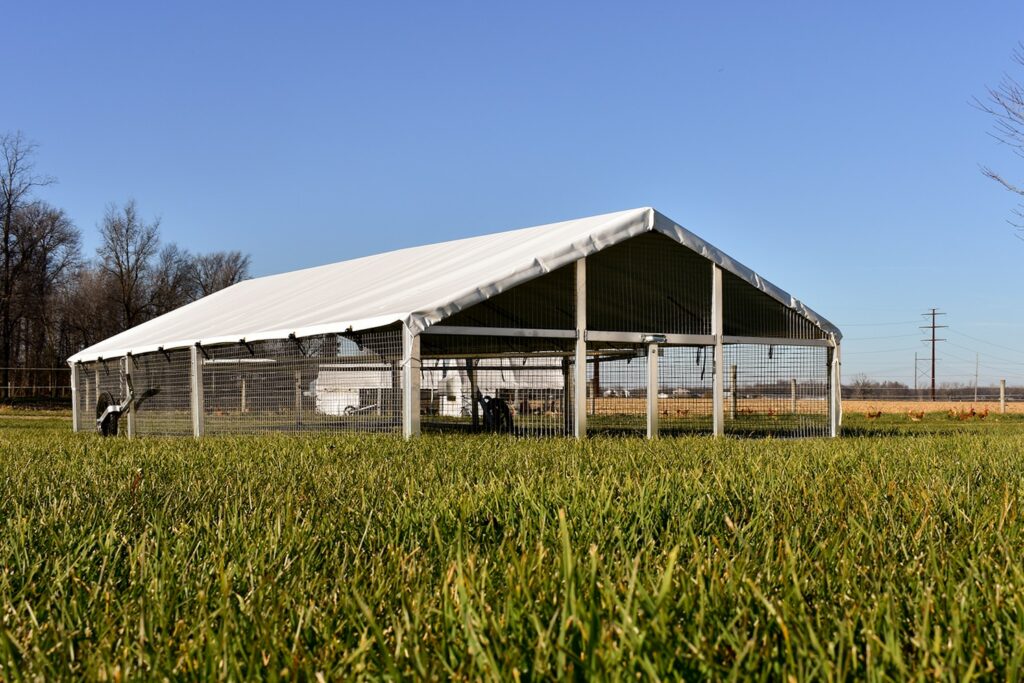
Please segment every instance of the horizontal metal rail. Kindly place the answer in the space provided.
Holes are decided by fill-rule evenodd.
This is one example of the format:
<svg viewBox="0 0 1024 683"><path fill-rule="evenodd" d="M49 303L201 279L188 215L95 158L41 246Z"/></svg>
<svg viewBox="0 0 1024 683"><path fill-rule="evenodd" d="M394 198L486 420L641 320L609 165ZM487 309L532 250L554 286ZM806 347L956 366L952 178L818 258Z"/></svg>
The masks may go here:
<svg viewBox="0 0 1024 683"><path fill-rule="evenodd" d="M587 341L638 344L650 343L649 339L654 333L603 331L587 330L586 335ZM714 335L676 334L660 334L657 336L664 337L665 344L682 345L706 346L714 344Z"/></svg>
<svg viewBox="0 0 1024 683"><path fill-rule="evenodd" d="M785 346L826 347L831 347L835 346L834 342L829 339L803 339L783 337L767 337L745 336L723 335L723 344L741 344L762 345Z"/></svg>
<svg viewBox="0 0 1024 683"><path fill-rule="evenodd" d="M555 338L576 339L576 330L570 330L488 327L466 326L453 326L435 325L423 330L422 334L441 335L481 336L512 337Z"/></svg>
<svg viewBox="0 0 1024 683"><path fill-rule="evenodd" d="M472 326L451 326L437 325L424 329L422 334L440 335L514 337L576 339L577 333L573 330L486 327ZM631 332L596 330L589 330L584 333L587 341L637 344L650 343L650 336L664 337L664 343L672 345L712 346L716 341L714 335L689 334L667 334L644 332ZM722 339L724 344L752 344L786 346L831 347L836 344L830 339L806 339L783 337L768 337L724 335Z"/></svg>

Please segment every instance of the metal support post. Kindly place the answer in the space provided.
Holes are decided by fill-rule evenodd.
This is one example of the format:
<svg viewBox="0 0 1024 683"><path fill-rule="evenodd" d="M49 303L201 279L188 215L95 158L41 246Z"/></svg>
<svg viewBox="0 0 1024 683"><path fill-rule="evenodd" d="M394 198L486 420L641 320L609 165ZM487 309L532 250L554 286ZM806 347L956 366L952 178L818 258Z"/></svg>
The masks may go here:
<svg viewBox="0 0 1024 683"><path fill-rule="evenodd" d="M576 438L584 438L586 434L587 412L586 408L587 390L587 355L586 334L587 322L586 299L586 261L584 257L576 261L575 268L576 292L575 306L576 312L576 333L573 387L574 391L573 420L573 433Z"/></svg>
<svg viewBox="0 0 1024 683"><path fill-rule="evenodd" d="M1006 398L1005 394L1006 384L1006 380L1001 378L1000 383L999 401L1000 403L1000 413L1005 415L1006 411Z"/></svg>
<svg viewBox="0 0 1024 683"><path fill-rule="evenodd" d="M193 345L190 349L190 372L191 416L194 437L199 438L205 434L204 413L202 355L197 345Z"/></svg>
<svg viewBox="0 0 1024 683"><path fill-rule="evenodd" d="M78 382L79 368L79 363L74 363L70 365L71 375L70 381L71 385L72 414L73 424L73 432L79 432L79 421L80 417L79 410Z"/></svg>
<svg viewBox="0 0 1024 683"><path fill-rule="evenodd" d="M798 411L798 403L797 380L793 377L790 384L791 394L791 412L795 415Z"/></svg>
<svg viewBox="0 0 1024 683"><path fill-rule="evenodd" d="M134 396L126 417L127 423L127 435L129 439L134 438L136 431L136 414L134 403ZM134 363L131 353L125 355L124 366L125 380L127 387L134 388L133 375Z"/></svg>
<svg viewBox="0 0 1024 683"><path fill-rule="evenodd" d="M716 264L712 265L712 310L711 331L715 339L714 343L713 370L712 376L713 392L712 410L713 414L713 435L718 436L724 435L724 385L723 302L722 269Z"/></svg>
<svg viewBox="0 0 1024 683"><path fill-rule="evenodd" d="M402 433L404 438L408 439L420 435L420 397L421 375L420 338L408 326L403 326L402 386Z"/></svg>
<svg viewBox="0 0 1024 683"><path fill-rule="evenodd" d="M829 398L830 437L838 437L841 429L842 406L841 401L841 376L840 347L838 342L834 348L830 348L828 352Z"/></svg>
<svg viewBox="0 0 1024 683"><path fill-rule="evenodd" d="M658 377L659 344L655 343L648 343L647 349L647 439L657 439L659 428L658 392L659 394Z"/></svg>

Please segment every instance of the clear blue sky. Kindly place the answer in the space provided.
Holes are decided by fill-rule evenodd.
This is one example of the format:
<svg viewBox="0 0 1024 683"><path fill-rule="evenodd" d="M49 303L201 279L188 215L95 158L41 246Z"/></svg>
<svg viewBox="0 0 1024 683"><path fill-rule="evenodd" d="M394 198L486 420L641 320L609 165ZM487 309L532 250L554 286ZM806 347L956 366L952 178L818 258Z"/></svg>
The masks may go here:
<svg viewBox="0 0 1024 683"><path fill-rule="evenodd" d="M1012 67L1011 51L1024 36L1024 4L1017 2L683 3L368 3L6 3L2 13L0 131L20 130L40 144L38 167L60 180L40 195L65 209L86 234L87 251L95 249L95 228L107 203L134 197L145 215L162 217L165 236L192 250L239 249L252 255L255 274L267 274L412 245L645 205L656 207L802 299L845 330L844 374L912 381L920 312L933 305L950 313L938 379L973 382L975 350L981 352L981 383L1001 377L1024 384L1024 300L1021 283L1024 244L1006 223L1015 199L979 175L978 164L990 164L1022 179L1024 164L991 140L990 121L968 103Z"/></svg>

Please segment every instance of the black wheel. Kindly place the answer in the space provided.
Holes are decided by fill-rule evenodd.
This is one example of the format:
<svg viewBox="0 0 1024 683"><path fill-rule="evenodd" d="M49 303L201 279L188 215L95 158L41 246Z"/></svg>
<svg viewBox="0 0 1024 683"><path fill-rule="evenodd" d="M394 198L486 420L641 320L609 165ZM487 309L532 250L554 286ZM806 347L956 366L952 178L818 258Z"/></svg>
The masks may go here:
<svg viewBox="0 0 1024 683"><path fill-rule="evenodd" d="M96 416L97 420L103 418L98 427L100 434L104 436L116 436L118 432L119 412L112 412L103 417L107 410L112 405L116 405L112 395L108 392L102 392L99 397L96 406Z"/></svg>
<svg viewBox="0 0 1024 683"><path fill-rule="evenodd" d="M102 436L117 436L118 433L119 413L110 413L103 421L100 428Z"/></svg>

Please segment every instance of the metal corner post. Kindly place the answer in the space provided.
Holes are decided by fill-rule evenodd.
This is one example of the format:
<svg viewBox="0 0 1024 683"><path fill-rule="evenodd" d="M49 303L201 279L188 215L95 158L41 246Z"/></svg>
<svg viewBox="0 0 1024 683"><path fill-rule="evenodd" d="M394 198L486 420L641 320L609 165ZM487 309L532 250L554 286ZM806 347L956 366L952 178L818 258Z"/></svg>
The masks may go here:
<svg viewBox="0 0 1024 683"><path fill-rule="evenodd" d="M414 333L407 325L403 325L402 366L402 433L404 438L408 439L420 435L420 397L421 375L420 340L419 335Z"/></svg>
<svg viewBox="0 0 1024 683"><path fill-rule="evenodd" d="M659 431L659 421L658 398L659 390L658 381L659 371L658 367L659 355L659 343L653 342L647 345L647 397L646 401L647 415L647 439L657 438Z"/></svg>
<svg viewBox="0 0 1024 683"><path fill-rule="evenodd" d="M72 414L73 426L73 432L79 432L79 402L78 389L79 367L78 363L70 363L71 377L70 381L71 387Z"/></svg>
<svg viewBox="0 0 1024 683"><path fill-rule="evenodd" d="M204 435L205 431L204 416L203 380L202 357L198 345L193 345L190 349L190 383L191 405L191 418L194 437L198 438Z"/></svg>
<svg viewBox="0 0 1024 683"><path fill-rule="evenodd" d="M575 289L576 333L574 367L573 390L574 401L573 406L573 433L576 438L585 438L587 430L587 350L586 331L587 327L586 288L586 258L581 258L575 262Z"/></svg>
<svg viewBox="0 0 1024 683"><path fill-rule="evenodd" d="M841 381L841 362L840 345L837 341L834 347L829 348L829 399L830 437L836 437L840 436L842 416Z"/></svg>
<svg viewBox="0 0 1024 683"><path fill-rule="evenodd" d="M126 394L134 405L134 398L132 395L133 377L133 361L132 354L128 353L124 359L124 368L125 380L128 390ZM134 438L136 430L136 418L134 406L130 405L126 416L127 428L127 435L129 439Z"/></svg>
<svg viewBox="0 0 1024 683"><path fill-rule="evenodd" d="M715 437L724 435L724 355L723 338L724 334L723 325L723 290L722 269L716 264L712 264L712 285L711 330L714 340L714 348L712 381L713 399L712 403L713 421L713 433Z"/></svg>

